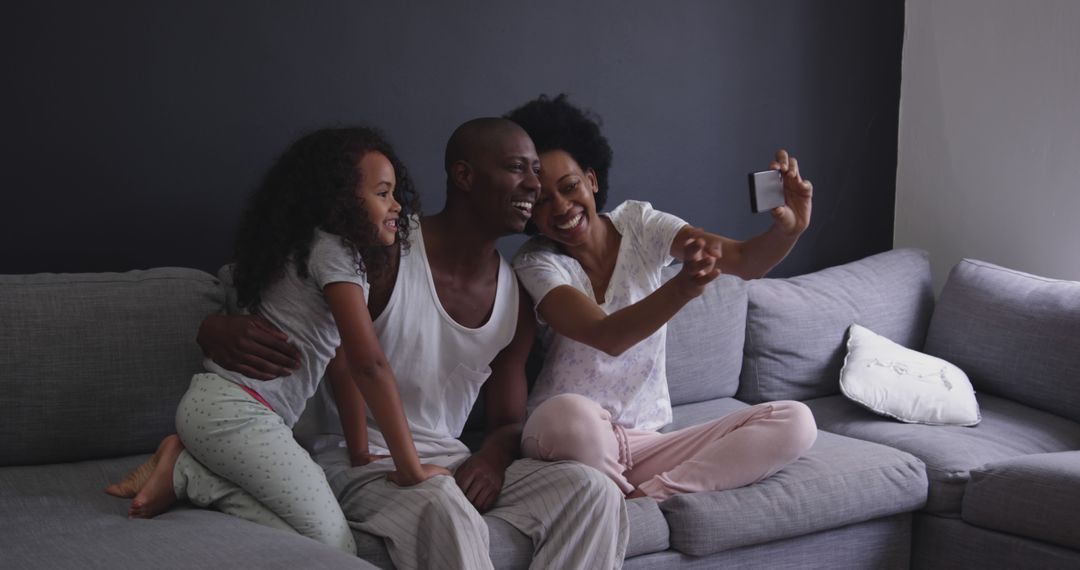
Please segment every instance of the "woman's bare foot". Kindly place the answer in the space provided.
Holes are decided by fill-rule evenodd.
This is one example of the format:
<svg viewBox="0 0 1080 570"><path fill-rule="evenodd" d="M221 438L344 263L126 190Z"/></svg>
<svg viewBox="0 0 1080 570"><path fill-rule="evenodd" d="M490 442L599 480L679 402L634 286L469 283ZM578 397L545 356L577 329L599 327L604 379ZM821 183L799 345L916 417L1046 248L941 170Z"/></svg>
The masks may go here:
<svg viewBox="0 0 1080 570"><path fill-rule="evenodd" d="M166 438L159 446L153 456L130 473L119 483L115 483L108 486L105 490L106 493L121 498L133 498L143 487L151 475L155 467L159 462L165 446Z"/></svg>
<svg viewBox="0 0 1080 570"><path fill-rule="evenodd" d="M165 511L177 500L173 486L173 470L178 457L183 448L183 444L175 434L164 439L155 455L157 460L149 476L135 496L129 509L129 517L142 518L151 518Z"/></svg>

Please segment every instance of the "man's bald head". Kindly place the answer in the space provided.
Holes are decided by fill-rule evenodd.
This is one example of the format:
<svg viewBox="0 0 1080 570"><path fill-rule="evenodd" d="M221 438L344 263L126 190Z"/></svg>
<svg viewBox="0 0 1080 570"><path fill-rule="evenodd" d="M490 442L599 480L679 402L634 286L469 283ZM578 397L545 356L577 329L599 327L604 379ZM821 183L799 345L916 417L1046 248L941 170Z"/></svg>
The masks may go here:
<svg viewBox="0 0 1080 570"><path fill-rule="evenodd" d="M475 227L498 236L519 233L523 230L540 189L539 177L540 162L532 141L525 130L512 121L501 118L480 118L468 121L457 128L448 140L445 156L445 165L447 177L447 200L445 209L458 215L471 218Z"/></svg>
<svg viewBox="0 0 1080 570"><path fill-rule="evenodd" d="M515 123L507 119L492 117L484 117L470 120L459 126L453 133L447 143L444 159L444 167L449 177L453 165L459 161L474 162L481 156L489 155L497 149L500 143L510 136L525 134L524 130Z"/></svg>

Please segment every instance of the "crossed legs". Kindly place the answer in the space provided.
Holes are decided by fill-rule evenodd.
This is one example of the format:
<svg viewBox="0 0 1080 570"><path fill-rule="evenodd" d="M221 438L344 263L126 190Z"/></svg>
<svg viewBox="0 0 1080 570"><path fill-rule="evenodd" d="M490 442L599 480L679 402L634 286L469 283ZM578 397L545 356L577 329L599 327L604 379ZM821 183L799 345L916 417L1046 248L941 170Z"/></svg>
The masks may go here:
<svg viewBox="0 0 1080 570"><path fill-rule="evenodd" d="M574 394L564 394L547 400L532 413L523 431L522 449L525 456L548 460L566 459L579 461L598 469L612 479L626 494L645 495L662 500L675 494L736 488L762 480L799 458L816 440L816 426L809 408L800 402L780 401L761 404L736 411L713 421L668 433L629 429L613 424L607 411L588 398Z"/></svg>

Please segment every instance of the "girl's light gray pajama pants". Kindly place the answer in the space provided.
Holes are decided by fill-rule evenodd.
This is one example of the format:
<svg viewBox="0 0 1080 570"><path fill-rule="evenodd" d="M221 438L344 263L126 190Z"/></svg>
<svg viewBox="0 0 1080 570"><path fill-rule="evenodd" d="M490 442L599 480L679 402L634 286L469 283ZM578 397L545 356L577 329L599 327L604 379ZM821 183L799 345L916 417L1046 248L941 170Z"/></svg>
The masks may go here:
<svg viewBox="0 0 1080 570"><path fill-rule="evenodd" d="M174 489L179 500L186 500L199 507L211 508L264 525L293 531L355 555L355 543L342 511L328 484L323 470L295 440L292 431L281 417L235 384L215 374L195 374L188 390L179 404L176 417L177 432L185 448L176 462L173 475Z"/></svg>

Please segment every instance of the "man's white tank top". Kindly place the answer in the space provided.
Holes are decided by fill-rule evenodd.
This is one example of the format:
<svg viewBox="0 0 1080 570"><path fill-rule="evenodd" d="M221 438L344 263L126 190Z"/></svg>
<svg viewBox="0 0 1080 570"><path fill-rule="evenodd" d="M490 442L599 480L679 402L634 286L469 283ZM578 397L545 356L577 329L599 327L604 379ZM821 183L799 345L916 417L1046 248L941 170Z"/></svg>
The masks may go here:
<svg viewBox="0 0 1080 570"><path fill-rule="evenodd" d="M487 322L478 328L468 328L454 321L439 302L418 219L414 218L410 238L411 248L401 259L394 289L386 307L373 325L396 378L400 395L418 453L420 457L468 452L467 448L458 439L483 384L491 373L490 363L512 340L517 326L519 291L515 275L508 263L500 255L497 290L493 310ZM388 453L384 439L369 409L368 416L370 449L372 453Z"/></svg>
<svg viewBox="0 0 1080 570"><path fill-rule="evenodd" d="M482 385L491 372L490 363L512 340L517 326L519 291L517 280L510 265L500 256L498 282L494 306L487 322L479 328L467 328L454 321L444 310L436 292L418 219L413 217L409 253L402 254L393 292L384 310L374 322L375 330L396 379L402 402L420 458L442 455L468 453L467 447L458 439ZM297 440L314 453L321 453L328 446L344 445L340 420L328 381L323 381L293 430ZM369 449L372 454L388 454L384 439L368 408Z"/></svg>

